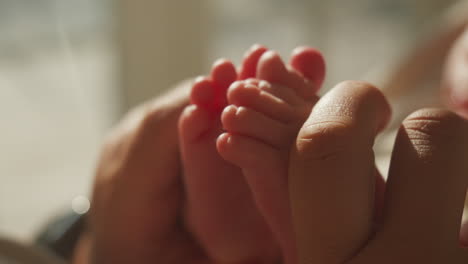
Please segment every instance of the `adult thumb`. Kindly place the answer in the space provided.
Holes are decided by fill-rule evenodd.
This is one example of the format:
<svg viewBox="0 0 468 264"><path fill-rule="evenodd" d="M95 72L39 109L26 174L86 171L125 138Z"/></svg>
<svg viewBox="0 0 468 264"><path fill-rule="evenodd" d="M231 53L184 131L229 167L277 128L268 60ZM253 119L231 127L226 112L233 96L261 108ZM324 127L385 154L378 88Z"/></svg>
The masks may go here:
<svg viewBox="0 0 468 264"><path fill-rule="evenodd" d="M382 93L369 84L358 82L344 82L336 87L319 101L299 133L296 143L291 153L289 173L289 182L291 205L299 258L301 264L332 264L343 263L353 257L369 238L374 228L375 178L375 163L372 148L376 134L384 127L390 117L390 109Z"/></svg>

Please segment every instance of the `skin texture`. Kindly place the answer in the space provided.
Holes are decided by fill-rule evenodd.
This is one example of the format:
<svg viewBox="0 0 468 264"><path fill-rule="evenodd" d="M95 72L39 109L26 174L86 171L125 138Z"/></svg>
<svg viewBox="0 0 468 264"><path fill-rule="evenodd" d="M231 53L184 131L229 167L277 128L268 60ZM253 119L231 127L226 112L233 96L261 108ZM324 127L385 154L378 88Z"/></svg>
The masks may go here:
<svg viewBox="0 0 468 264"><path fill-rule="evenodd" d="M372 175L376 175L370 148L376 134L388 117L385 99L370 85L357 82L347 82L340 85L319 102L299 133L290 158L289 184L293 220L299 252L299 263L358 263L467 263L467 253L460 246L458 233L464 194L466 190L467 125L460 118L445 110L427 109L416 112L403 123L395 147L387 189L384 194L380 181L373 192ZM77 259L90 259L92 263L215 263L186 225L186 196L182 179L177 131L178 118L189 102L189 83L178 89L133 111L108 138L104 146L97 171L88 231L77 250ZM459 239L467 245L468 232L463 231ZM251 67L245 67L244 71L258 73ZM385 203L378 199L373 201L373 197L385 197ZM340 111L331 111L339 106Z"/></svg>
<svg viewBox="0 0 468 264"><path fill-rule="evenodd" d="M273 169L267 163L281 159L281 178L286 179L289 146L293 141L298 130L318 98L315 94L323 80L324 68L323 57L316 51L309 48L300 48L294 51L290 64L303 72L286 68L278 54L261 46L254 46L247 54L240 70L239 77L249 80L234 82L237 76L234 65L229 60L220 60L215 63L209 76L198 78L191 90L191 104L184 110L179 121L179 131L186 188L188 197L187 218L187 226L197 237L206 250L215 260L223 263L262 262L268 263L278 261L281 257L280 245L282 249L293 244L287 197L287 192L280 193L280 189L288 190L279 184L271 191L280 195L277 199L272 194L262 197L262 201L254 200L251 193L259 190L258 184L252 184L251 176L260 175L268 175ZM216 146L216 140L222 133L223 136L247 134L252 129L256 130L257 138L271 139L282 146L281 157L265 158L263 163L246 170L235 156L241 156L223 143L223 137L219 138ZM252 77L274 82L275 86L263 81L264 90L260 92L258 80ZM249 150L252 156L261 154L262 145ZM276 201L281 203L280 209L271 207ZM274 218L283 217L278 223L269 220ZM274 154L275 150L270 148L266 152ZM236 112L245 118L238 119ZM223 134L223 129L233 133Z"/></svg>
<svg viewBox="0 0 468 264"><path fill-rule="evenodd" d="M104 145L96 175L89 223L91 240L89 246L91 263L154 263L155 258L164 263L206 263L206 256L180 222L181 209L184 204L184 195L180 175L177 129L177 119L183 109L188 103L187 83L178 89L150 103L144 105L130 113L108 138Z"/></svg>
<svg viewBox="0 0 468 264"><path fill-rule="evenodd" d="M74 263L84 263L83 260L88 260L92 263L157 263L221 263L213 260L225 252L212 250L191 227L189 219L190 196L185 192L188 188L182 173L178 132L179 118L193 99L201 101L211 94L193 93L193 85L188 81L164 96L145 104L132 111L112 132L104 144L96 173L88 228L77 246ZM255 46L249 51L239 72L243 76L255 77L258 61L266 49L260 46ZM220 62L214 67L212 75L217 76L217 80L229 79L229 63ZM275 242L267 241L275 248L259 258L265 260L270 259L273 254L276 258L263 263L276 264L281 253ZM206 107L216 112L221 110L222 100L210 100ZM257 226L250 226L234 221L234 229L246 228L251 231ZM233 255L233 259L244 261L245 254L237 255ZM308 59L298 59L303 67ZM252 253L256 250L243 247ZM250 241L240 241L241 245ZM304 51L305 57L311 55ZM240 216L246 212L239 211Z"/></svg>
<svg viewBox="0 0 468 264"><path fill-rule="evenodd" d="M257 75L257 79L251 79L234 83L227 91L228 105L220 116L225 132L218 137L217 148L220 155L227 161L239 167L249 186L254 195L256 204L281 246L286 263L297 263L287 188L288 182L288 162L290 146L294 141L301 126L318 100L317 91L323 79L324 67L323 59L319 53L312 49L301 48L298 52L293 52L292 65L309 63L311 67L302 67L313 71L305 72L310 79L306 79L297 71L286 67L277 53L270 51L263 54L259 61Z"/></svg>
<svg viewBox="0 0 468 264"><path fill-rule="evenodd" d="M292 209L297 240L300 264L322 263L326 264L351 263L356 264L389 263L468 263L468 253L459 243L460 224L466 190L468 185L466 158L468 154L468 123L456 115L446 110L434 109L423 109L411 115L403 122L395 144L387 186L381 222L373 222L374 214L374 164L372 145L377 133L387 123L390 113L388 104L382 94L375 88L368 84L360 82L345 82L337 86L316 105L312 113L301 129L291 156L289 176Z"/></svg>

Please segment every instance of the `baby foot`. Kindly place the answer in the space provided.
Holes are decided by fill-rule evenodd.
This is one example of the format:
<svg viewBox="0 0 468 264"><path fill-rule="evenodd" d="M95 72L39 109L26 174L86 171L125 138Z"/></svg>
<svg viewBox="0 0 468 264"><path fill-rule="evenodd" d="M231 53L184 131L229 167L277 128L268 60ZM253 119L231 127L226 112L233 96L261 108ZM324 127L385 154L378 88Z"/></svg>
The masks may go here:
<svg viewBox="0 0 468 264"><path fill-rule="evenodd" d="M279 258L279 249L268 226L255 204L250 190L240 169L221 158L216 149L216 139L222 132L220 117L222 110L227 104L226 93L230 84L236 80L237 74L233 64L226 60L219 60L213 67L210 77L200 78L194 84L191 91L191 105L186 108L179 120L179 132L187 197L187 226L195 235L210 256L214 256L216 263L243 263L247 261L269 261ZM255 70L258 60L265 49L261 47L254 47L245 59L241 75L248 76L255 74Z"/></svg>
<svg viewBox="0 0 468 264"><path fill-rule="evenodd" d="M228 106L224 109L221 118L225 132L217 140L218 151L224 159L240 167L253 193L257 204L281 245L286 263L297 263L289 202L288 187L288 170L289 150L297 135L300 128L318 99L316 93L323 80L325 68L323 58L316 50L301 48L294 53L291 64L295 70L286 68L278 55L274 52L270 51L263 54L258 64L257 75L258 79L251 79L244 81L238 81L231 85L228 91Z"/></svg>

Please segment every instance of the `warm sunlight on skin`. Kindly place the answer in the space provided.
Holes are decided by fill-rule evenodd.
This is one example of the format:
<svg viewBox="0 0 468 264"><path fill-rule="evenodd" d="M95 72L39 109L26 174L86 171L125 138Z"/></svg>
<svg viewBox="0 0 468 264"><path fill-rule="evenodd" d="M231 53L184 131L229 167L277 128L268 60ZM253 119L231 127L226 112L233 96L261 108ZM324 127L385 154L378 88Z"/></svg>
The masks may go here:
<svg viewBox="0 0 468 264"><path fill-rule="evenodd" d="M288 201L287 184L287 169L290 146L295 139L299 129L318 99L315 95L324 79L324 60L319 52L310 48L299 48L292 53L291 68L287 68L277 53L255 44L246 56L237 79L235 66L229 60L220 60L215 63L209 76L197 79L192 88L191 95L191 105L186 108L180 119L179 128L185 180L189 202L188 207L188 225L215 259L221 262L235 263L250 259L268 261L280 258L282 253L287 260L286 263L295 263L295 249ZM243 221L249 225L239 225L238 215L242 215ZM252 197L251 191L259 195ZM279 243L281 250L277 249Z"/></svg>

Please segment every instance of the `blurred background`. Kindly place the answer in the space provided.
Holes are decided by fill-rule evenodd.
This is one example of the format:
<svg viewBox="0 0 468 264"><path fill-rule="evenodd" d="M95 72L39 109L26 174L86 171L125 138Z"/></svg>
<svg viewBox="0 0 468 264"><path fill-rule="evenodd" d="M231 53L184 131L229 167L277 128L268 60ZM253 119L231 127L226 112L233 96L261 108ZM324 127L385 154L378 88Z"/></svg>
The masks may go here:
<svg viewBox="0 0 468 264"><path fill-rule="evenodd" d="M255 43L261 43L279 51L286 60L290 50L299 45L314 46L323 51L328 64L328 74L324 90L339 81L346 79L363 79L375 82L420 40L433 31L445 9L456 1L442 0L352 0L348 1L286 0L201 0L197 1L165 0L146 1L76 0L0 0L0 235L27 242L52 217L60 211L83 206L84 197L88 197L101 141L108 131L129 108L159 94L178 82L207 72L212 61L220 57L230 58L238 64L245 50ZM385 168L391 141L386 140L388 146L378 153L381 166ZM433 101L433 93L418 93L419 104Z"/></svg>

